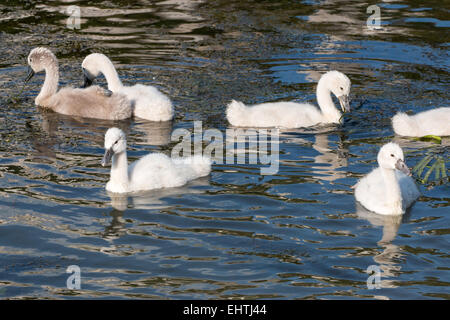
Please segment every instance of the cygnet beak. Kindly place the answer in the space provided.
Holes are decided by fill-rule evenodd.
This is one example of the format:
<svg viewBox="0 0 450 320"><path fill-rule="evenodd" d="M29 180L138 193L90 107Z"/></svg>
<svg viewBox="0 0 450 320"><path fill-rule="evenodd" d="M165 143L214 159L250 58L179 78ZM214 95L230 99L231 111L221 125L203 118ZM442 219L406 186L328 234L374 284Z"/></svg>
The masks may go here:
<svg viewBox="0 0 450 320"><path fill-rule="evenodd" d="M407 166L405 162L403 160L399 159L396 163L395 168L399 170L405 174L405 175L410 176L411 176L411 174L410 170Z"/></svg>
<svg viewBox="0 0 450 320"><path fill-rule="evenodd" d="M106 150L103 158L101 163L102 165L103 166L104 166L110 163L111 160L113 155L114 155L114 150L113 152L112 148L111 148Z"/></svg>
<svg viewBox="0 0 450 320"><path fill-rule="evenodd" d="M113 93L111 90L107 89L103 89L103 92L106 97L111 97Z"/></svg>
<svg viewBox="0 0 450 320"><path fill-rule="evenodd" d="M90 74L89 73L85 68L82 68L83 72L83 76L84 82L82 88L86 88L92 85L93 81Z"/></svg>
<svg viewBox="0 0 450 320"><path fill-rule="evenodd" d="M350 112L350 108L349 99L348 95L342 95L338 97L341 107L342 111L345 112Z"/></svg>
<svg viewBox="0 0 450 320"><path fill-rule="evenodd" d="M27 77L25 79L25 83L27 83L35 74L35 73L31 67L29 66L27 71L28 71Z"/></svg>

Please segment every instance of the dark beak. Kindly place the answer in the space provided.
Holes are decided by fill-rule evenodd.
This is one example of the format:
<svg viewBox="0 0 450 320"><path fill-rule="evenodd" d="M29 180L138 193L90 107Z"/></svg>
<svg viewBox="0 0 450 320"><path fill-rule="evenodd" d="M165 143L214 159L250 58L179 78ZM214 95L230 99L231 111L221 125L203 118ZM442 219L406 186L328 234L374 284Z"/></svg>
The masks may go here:
<svg viewBox="0 0 450 320"><path fill-rule="evenodd" d="M105 152L104 156L101 163L102 165L103 166L104 166L110 163L113 155L114 155L114 151L111 149L107 149Z"/></svg>
<svg viewBox="0 0 450 320"><path fill-rule="evenodd" d="M112 96L113 92L111 90L107 89L103 89L104 94L107 98L108 97Z"/></svg>
<svg viewBox="0 0 450 320"><path fill-rule="evenodd" d="M35 73L31 67L28 67L28 73L26 78L25 79L25 83L27 83L35 74Z"/></svg>
<svg viewBox="0 0 450 320"><path fill-rule="evenodd" d="M83 68L83 74L84 82L82 88L86 88L92 85L93 81L92 77L91 76L87 70Z"/></svg>
<svg viewBox="0 0 450 320"><path fill-rule="evenodd" d="M349 99L348 95L340 95L342 96L338 97L341 107L342 111L345 112L350 112L350 108Z"/></svg>
<svg viewBox="0 0 450 320"><path fill-rule="evenodd" d="M399 170L405 174L405 175L410 176L411 176L411 174L410 170L407 166L405 162L403 160L399 159L396 163L395 168Z"/></svg>

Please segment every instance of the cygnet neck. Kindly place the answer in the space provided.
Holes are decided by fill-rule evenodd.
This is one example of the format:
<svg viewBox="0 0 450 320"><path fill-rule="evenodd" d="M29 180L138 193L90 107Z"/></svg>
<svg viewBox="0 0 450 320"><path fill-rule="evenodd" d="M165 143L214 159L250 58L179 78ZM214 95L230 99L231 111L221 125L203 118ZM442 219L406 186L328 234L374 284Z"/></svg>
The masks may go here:
<svg viewBox="0 0 450 320"><path fill-rule="evenodd" d="M396 176L395 170L393 169L384 168L380 166L381 173L384 180L385 196L386 203L393 208L393 214L402 214L402 204L401 191L399 183Z"/></svg>
<svg viewBox="0 0 450 320"><path fill-rule="evenodd" d="M322 77L318 83L316 92L318 104L320 108L325 119L326 119L330 122L335 123L339 123L341 118L341 112L336 108L331 96L331 92L328 86L328 77Z"/></svg>
<svg viewBox="0 0 450 320"><path fill-rule="evenodd" d="M122 83L114 66L110 59L105 56L102 56L102 58L99 62L100 67L100 71L102 72L106 79L108 85L108 89L114 92L118 92L123 86Z"/></svg>
<svg viewBox="0 0 450 320"><path fill-rule="evenodd" d="M45 70L45 78L44 83L39 94L36 98L35 101L37 105L44 106L46 105L45 100L57 93L59 78L59 66L57 60L51 60L47 65L44 70Z"/></svg>
<svg viewBox="0 0 450 320"><path fill-rule="evenodd" d="M127 155L126 151L122 151L124 152L117 153L113 155L110 176L110 181L114 184L123 185L127 185L129 181L128 178L128 168Z"/></svg>

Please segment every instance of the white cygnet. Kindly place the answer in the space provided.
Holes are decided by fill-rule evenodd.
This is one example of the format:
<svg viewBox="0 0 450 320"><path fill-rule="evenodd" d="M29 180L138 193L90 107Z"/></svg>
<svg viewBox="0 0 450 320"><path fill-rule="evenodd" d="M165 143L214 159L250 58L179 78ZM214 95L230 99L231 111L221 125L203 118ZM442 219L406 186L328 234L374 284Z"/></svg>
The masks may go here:
<svg viewBox="0 0 450 320"><path fill-rule="evenodd" d="M134 116L144 119L154 121L168 121L172 119L174 115L173 105L171 101L168 97L153 86L138 84L131 86L123 86L121 81L113 64L109 58L103 54L98 53L94 53L85 57L82 63L82 67L85 81L84 87L91 85L94 79L102 73L105 77L108 84L108 89L114 92L121 93L127 96L132 103Z"/></svg>
<svg viewBox="0 0 450 320"><path fill-rule="evenodd" d="M247 106L241 102L233 100L228 106L226 112L227 118L231 125L241 127L275 127L292 128L307 127L322 123L340 123L342 114L335 106L331 97L331 93L338 97L341 107L344 112L350 111L349 100L349 96L351 85L349 78L343 73L336 71L330 71L322 75L318 83L316 92L319 109L313 105L308 103L282 102L265 103L252 106Z"/></svg>
<svg viewBox="0 0 450 320"><path fill-rule="evenodd" d="M191 180L208 175L211 171L211 162L209 158L201 156L196 156L178 159L173 159L161 153L152 153L145 156L129 165L128 164L126 148L127 146L126 137L123 131L117 128L109 128L105 135L105 139L104 146L106 150L102 162L103 167L112 160L110 179L106 186L106 190L115 193L125 193L163 188L176 187L184 185Z"/></svg>
<svg viewBox="0 0 450 320"><path fill-rule="evenodd" d="M428 135L443 136L450 136L450 107L443 107L426 111L410 116L402 112L397 113L392 119L393 128L395 133L402 136L420 137Z"/></svg>
<svg viewBox="0 0 450 320"><path fill-rule="evenodd" d="M410 175L410 171L405 163L402 149L396 144L391 142L384 145L380 150L377 157L379 167L375 169L359 181L355 187L355 198L362 206L371 211L379 214L388 215L401 215L421 195L413 179Z"/></svg>

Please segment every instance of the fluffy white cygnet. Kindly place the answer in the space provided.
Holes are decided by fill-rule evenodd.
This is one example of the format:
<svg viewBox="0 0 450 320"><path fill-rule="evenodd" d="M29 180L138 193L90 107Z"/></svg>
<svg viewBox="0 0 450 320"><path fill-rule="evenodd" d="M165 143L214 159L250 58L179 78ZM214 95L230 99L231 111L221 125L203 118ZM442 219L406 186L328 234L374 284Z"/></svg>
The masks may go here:
<svg viewBox="0 0 450 320"><path fill-rule="evenodd" d="M46 74L44 83L39 94L35 100L36 105L53 110L55 112L67 115L110 120L121 120L131 117L132 113L132 109L130 101L122 94L113 93L108 90L104 90L97 86L85 89L67 87L58 91L59 72L58 61L55 55L48 48L39 47L32 50L28 56L29 72L25 81L28 82L35 73L45 70Z"/></svg>
<svg viewBox="0 0 450 320"><path fill-rule="evenodd" d="M184 185L191 180L208 175L211 171L211 162L209 158L201 156L196 156L179 159L173 159L161 153L155 153L149 154L134 162L128 166L126 147L126 137L123 131L117 128L111 128L106 132L104 146L106 151L101 164L104 166L112 160L110 179L106 186L106 190L115 193L124 193L171 187L178 187Z"/></svg>
<svg viewBox="0 0 450 320"><path fill-rule="evenodd" d="M318 83L316 92L318 104L321 110L311 104L306 103L284 102L265 103L252 106L247 106L241 102L233 100L227 107L226 113L227 118L231 125L241 127L275 127L292 128L307 127L322 123L340 123L342 114L335 106L332 100L331 93L338 97L343 112L350 111L349 100L349 96L351 85L349 78L343 73L336 71L330 71L322 75Z"/></svg>
<svg viewBox="0 0 450 320"><path fill-rule="evenodd" d="M355 197L357 201L367 209L378 214L389 215L401 215L421 195L413 179L411 178L409 169L405 163L402 149L396 144L391 142L383 146L380 150L377 157L379 167L375 169L359 181L355 187Z"/></svg>
<svg viewBox="0 0 450 320"><path fill-rule="evenodd" d="M172 119L174 115L173 105L169 98L155 87L147 85L137 84L130 86L123 86L121 81L114 66L109 58L103 54L98 53L94 53L87 56L82 63L85 83L85 87L90 85L94 79L102 73L105 77L108 84L108 89L114 92L118 92L126 95L133 105L133 114L137 117L153 121L168 121Z"/></svg>
<svg viewBox="0 0 450 320"><path fill-rule="evenodd" d="M396 134L404 136L419 137L428 135L443 136L450 136L450 107L443 107L434 109L418 113L418 114L410 116L401 112L397 113L392 119L393 128Z"/></svg>

